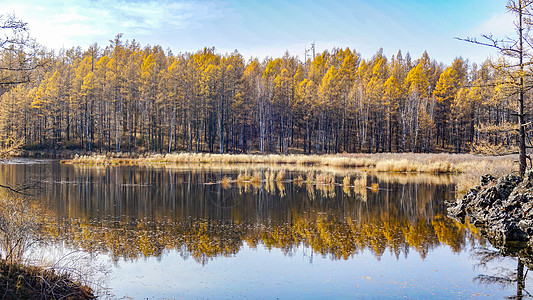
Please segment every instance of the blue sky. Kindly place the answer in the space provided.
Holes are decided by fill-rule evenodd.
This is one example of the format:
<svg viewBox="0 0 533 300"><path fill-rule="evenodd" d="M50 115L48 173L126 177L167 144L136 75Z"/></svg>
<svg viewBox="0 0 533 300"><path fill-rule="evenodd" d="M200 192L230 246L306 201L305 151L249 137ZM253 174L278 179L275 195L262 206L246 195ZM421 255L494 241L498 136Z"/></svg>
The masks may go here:
<svg viewBox="0 0 533 300"><path fill-rule="evenodd" d="M285 1L281 0L265 1L254 0L182 1L174 0L152 1L72 0L68 1L50 0L0 0L4 13L12 13L29 23L30 32L41 44L53 49L67 48L78 45L85 48L95 42L105 46L117 33L124 33L124 39L135 39L143 45L160 45L165 49L170 48L174 53L194 51L213 46L221 53L231 52L236 49L247 58L251 57L282 56L287 49L291 54L303 57L305 48L315 41L318 52L335 47L349 47L357 50L365 58L369 58L381 47L388 58L402 48L403 53L410 52L413 58L418 58L425 49L433 59L449 64L457 55L479 63L490 55L497 55L491 49L458 41L453 37L477 37L483 33L498 36L513 35L513 18L505 10L506 1L460 0L409 0L401 1L369 0L333 0L323 1L305 0Z"/></svg>

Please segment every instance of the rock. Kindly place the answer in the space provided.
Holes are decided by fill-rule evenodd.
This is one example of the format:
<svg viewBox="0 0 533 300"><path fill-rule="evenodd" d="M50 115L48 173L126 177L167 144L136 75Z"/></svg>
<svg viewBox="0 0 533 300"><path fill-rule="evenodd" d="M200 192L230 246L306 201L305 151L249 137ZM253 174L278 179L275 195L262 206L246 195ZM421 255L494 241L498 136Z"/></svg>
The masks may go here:
<svg viewBox="0 0 533 300"><path fill-rule="evenodd" d="M490 174L486 174L481 177L481 186L485 186L490 183L496 180L497 179Z"/></svg>
<svg viewBox="0 0 533 300"><path fill-rule="evenodd" d="M526 233L526 234L531 235L533 234L533 220L520 220L518 223L518 227Z"/></svg>
<svg viewBox="0 0 533 300"><path fill-rule="evenodd" d="M448 215L464 222L467 217L474 226L484 228L487 233L497 240L503 243L513 241L527 241L533 239L533 172L528 172L524 179L514 174L504 176L498 179L489 174L483 175L480 181L480 185L472 189L461 199L459 199L448 208Z"/></svg>

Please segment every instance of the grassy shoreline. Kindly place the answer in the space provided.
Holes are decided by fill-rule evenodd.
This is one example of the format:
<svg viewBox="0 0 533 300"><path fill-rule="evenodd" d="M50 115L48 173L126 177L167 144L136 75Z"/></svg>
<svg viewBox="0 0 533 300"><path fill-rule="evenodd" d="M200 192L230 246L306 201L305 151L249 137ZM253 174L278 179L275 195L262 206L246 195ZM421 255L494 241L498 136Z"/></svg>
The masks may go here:
<svg viewBox="0 0 533 300"><path fill-rule="evenodd" d="M265 170L269 172L294 171L303 173L314 172L322 174L330 174L323 181L331 182L331 174L338 176L353 176L355 172L361 172L379 174L392 174L404 175L413 174L437 176L447 175L452 176L452 182L456 184L456 191L459 196L466 193L469 189L479 184L479 180L482 175L489 173L494 176L499 177L517 170L516 155L498 156L492 156L468 154L453 154L441 153L437 154L393 153L367 154L304 155L265 155L182 153L165 154L149 154L132 157L127 154L117 153L103 155L99 154L76 156L71 159L60 161L64 164L92 167L102 167L128 165L173 168L188 168L229 169L238 171L243 174L251 175L258 170ZM267 177L246 179L242 175L235 178L227 178L223 183L227 184L251 181L278 181L272 176ZM332 182L334 184L346 186L344 182ZM295 182L302 181L296 178ZM318 181L314 177L313 182Z"/></svg>
<svg viewBox="0 0 533 300"><path fill-rule="evenodd" d="M265 155L230 154L177 153L169 154L155 154L141 155L137 157L131 157L126 154L114 153L105 155L101 154L84 155L60 161L65 164L110 166L117 165L175 165L194 164L203 165L207 164L224 165L267 165L313 167L355 168L366 171L400 173L456 174L466 172L472 169L481 167L485 169L500 168L511 170L514 165L515 156L485 156L469 154L416 154L412 153L352 154L320 155L277 155L273 154Z"/></svg>
<svg viewBox="0 0 533 300"><path fill-rule="evenodd" d="M0 286L0 293L3 299L95 299L96 297L90 287L84 285L75 281L69 276L65 274L59 274L52 269L35 266L31 266L15 262L11 263L4 260L0 260L0 282L3 282Z"/></svg>

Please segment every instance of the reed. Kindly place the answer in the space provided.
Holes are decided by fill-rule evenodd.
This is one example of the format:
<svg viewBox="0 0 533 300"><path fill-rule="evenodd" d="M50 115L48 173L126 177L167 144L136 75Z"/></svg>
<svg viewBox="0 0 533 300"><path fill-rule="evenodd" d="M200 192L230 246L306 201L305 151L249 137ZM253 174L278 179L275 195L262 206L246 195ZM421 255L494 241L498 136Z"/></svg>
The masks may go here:
<svg viewBox="0 0 533 300"><path fill-rule="evenodd" d="M303 175L298 175L297 177L293 179L293 183L297 185L299 187L301 187L303 185L304 181L303 177L301 176Z"/></svg>
<svg viewBox="0 0 533 300"><path fill-rule="evenodd" d="M227 176L225 176L221 179L220 183L223 188L227 188L231 187L231 186L233 182L232 178Z"/></svg>
<svg viewBox="0 0 533 300"><path fill-rule="evenodd" d="M365 173L361 173L353 182L353 187L356 188L365 188L366 190L367 185L367 181L368 175Z"/></svg>
<svg viewBox="0 0 533 300"><path fill-rule="evenodd" d="M279 192L280 197L285 197L286 195L286 190L285 183L282 181L276 181L276 183L275 184Z"/></svg>
<svg viewBox="0 0 533 300"><path fill-rule="evenodd" d="M308 184L310 184L314 182L315 180L315 173L314 171L310 171L307 173L306 182Z"/></svg>
<svg viewBox="0 0 533 300"><path fill-rule="evenodd" d="M330 173L321 173L316 175L315 182L318 185L334 185L335 183L335 175Z"/></svg>
<svg viewBox="0 0 533 300"><path fill-rule="evenodd" d="M320 193L323 198L334 198L336 194L334 185L326 184L318 184L320 185L316 185L316 188Z"/></svg>
<svg viewBox="0 0 533 300"><path fill-rule="evenodd" d="M270 170L265 174L266 180L268 182L274 182L276 177L276 173L274 171Z"/></svg>
<svg viewBox="0 0 533 300"><path fill-rule="evenodd" d="M61 161L66 164L114 166L115 165L189 165L193 164L204 165L245 165L297 166L301 169L321 167L350 168L360 168L368 171L400 173L426 173L439 174L450 173L455 174L465 172L483 162L509 167L514 166L513 161L516 157L512 155L504 156L485 156L469 154L418 154L410 153L354 154L316 155L279 155L275 154L265 155L237 154L174 153L170 154L149 154L130 157L120 153L113 154L82 156L76 155L71 159Z"/></svg>
<svg viewBox="0 0 533 300"><path fill-rule="evenodd" d="M327 176L340 177L355 176L355 181L348 183L342 182L343 190L348 186L353 187L353 193L362 194L372 189L367 184L367 172L384 180L404 182L413 179L419 182L426 182L446 184L456 184L456 191L460 197L471 188L479 184L479 178L487 172L497 177L508 174L517 169L516 155L498 156L488 156L469 154L424 154L402 153L316 155L247 155L187 153L132 155L121 153L108 153L88 156L76 155L71 159L61 162L89 168L101 167L103 172L108 167L124 165L135 165L189 170L193 167L198 169L237 171L241 173L235 180L224 177L220 183L227 189L233 183L254 182L254 186L260 186L263 181L267 190L275 190L277 181L291 181L287 173L306 174L305 179L294 179L295 184L320 185L336 184Z"/></svg>
<svg viewBox="0 0 533 300"><path fill-rule="evenodd" d="M284 181L286 178L286 171L283 169L279 170L279 171L276 176L276 181Z"/></svg>
<svg viewBox="0 0 533 300"><path fill-rule="evenodd" d="M252 177L248 172L248 171L243 172L245 173L239 173L235 181L238 182L250 182L252 178Z"/></svg>
<svg viewBox="0 0 533 300"><path fill-rule="evenodd" d="M263 175L262 172L258 171L254 171L253 175L251 176L250 180L253 185L260 185L263 179Z"/></svg>

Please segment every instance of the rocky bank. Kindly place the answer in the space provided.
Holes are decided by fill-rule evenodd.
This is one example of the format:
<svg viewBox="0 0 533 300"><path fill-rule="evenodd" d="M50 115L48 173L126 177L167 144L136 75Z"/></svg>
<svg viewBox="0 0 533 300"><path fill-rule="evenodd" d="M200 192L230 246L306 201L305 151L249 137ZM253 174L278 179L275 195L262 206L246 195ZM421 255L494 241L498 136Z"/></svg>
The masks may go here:
<svg viewBox="0 0 533 300"><path fill-rule="evenodd" d="M531 243L533 240L533 171L527 173L524 179L516 175L507 175L497 179L489 174L482 176L480 185L472 189L465 195L454 203L450 203L448 210L448 214L452 217L462 222L468 221L475 226L483 229L493 241L503 244L510 242L526 242Z"/></svg>

